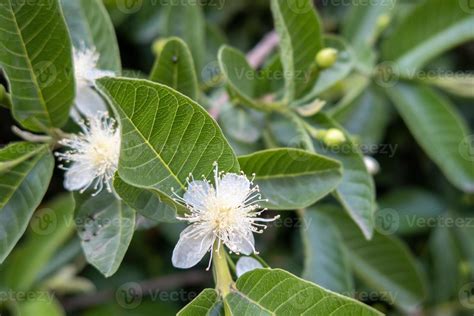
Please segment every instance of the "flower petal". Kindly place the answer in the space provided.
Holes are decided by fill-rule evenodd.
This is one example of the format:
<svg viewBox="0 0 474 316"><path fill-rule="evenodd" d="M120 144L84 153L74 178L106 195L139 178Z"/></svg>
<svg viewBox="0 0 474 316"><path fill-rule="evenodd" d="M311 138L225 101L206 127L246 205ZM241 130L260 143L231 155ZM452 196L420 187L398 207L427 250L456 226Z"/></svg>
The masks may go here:
<svg viewBox="0 0 474 316"><path fill-rule="evenodd" d="M204 208L207 197L212 189L211 185L207 181L203 181L197 180L199 181L192 181L189 185L186 192L184 193L183 198L186 203L197 209L203 209Z"/></svg>
<svg viewBox="0 0 474 316"><path fill-rule="evenodd" d="M244 202L250 190L250 182L245 175L240 175L233 173L226 173L219 182L218 189L217 198L222 201L226 201L227 205L236 207Z"/></svg>
<svg viewBox="0 0 474 316"><path fill-rule="evenodd" d="M183 269L190 268L196 265L212 247L215 239L215 237L211 231L202 235L200 235L195 226L192 225L181 231L180 238L173 251L172 262L175 267Z"/></svg>
<svg viewBox="0 0 474 316"><path fill-rule="evenodd" d="M230 244L226 244L227 247L233 252L241 254L249 255L253 253L255 249L255 245L254 247L255 242L253 234L250 230L246 232L244 236L234 233L229 239L233 242Z"/></svg>
<svg viewBox="0 0 474 316"><path fill-rule="evenodd" d="M236 265L236 273L237 277L239 277L247 272L251 271L256 269L263 268L262 264L257 260L251 257L240 257Z"/></svg>
<svg viewBox="0 0 474 316"><path fill-rule="evenodd" d="M75 191L80 190L86 187L91 184L95 177L95 173L89 168L84 164L80 162L74 162L71 166L66 172L64 176L64 186L67 190L71 191Z"/></svg>
<svg viewBox="0 0 474 316"><path fill-rule="evenodd" d="M105 102L100 96L93 88L89 87L82 87L84 88L77 89L75 103L76 109L83 115L87 117L91 117L96 116L98 112L107 112L107 107Z"/></svg>

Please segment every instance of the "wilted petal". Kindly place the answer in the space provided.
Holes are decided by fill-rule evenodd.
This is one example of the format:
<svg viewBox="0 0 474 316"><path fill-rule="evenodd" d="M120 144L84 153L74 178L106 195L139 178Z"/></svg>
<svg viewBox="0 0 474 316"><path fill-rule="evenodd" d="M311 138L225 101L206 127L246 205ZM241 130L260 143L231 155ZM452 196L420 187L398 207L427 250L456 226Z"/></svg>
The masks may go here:
<svg viewBox="0 0 474 316"><path fill-rule="evenodd" d="M87 117L92 117L96 116L98 112L107 112L107 107L105 102L100 96L93 88L89 87L84 87L77 90L76 94L75 103L76 109L83 115Z"/></svg>
<svg viewBox="0 0 474 316"><path fill-rule="evenodd" d="M251 257L241 257L238 261L236 265L236 273L237 277L239 277L247 272L251 271L256 269L263 268L262 264L257 260Z"/></svg>
<svg viewBox="0 0 474 316"><path fill-rule="evenodd" d="M175 267L183 269L190 268L194 266L204 257L208 250L212 248L215 238L212 231L206 233L202 235L196 235L197 233L195 226L191 225L186 228L180 235L180 238L173 251L172 262Z"/></svg>
<svg viewBox="0 0 474 316"><path fill-rule="evenodd" d="M94 171L89 168L84 164L80 162L75 162L66 172L64 178L64 186L67 190L71 191L75 191L80 190L86 187L91 184L94 179L96 175L95 175Z"/></svg>

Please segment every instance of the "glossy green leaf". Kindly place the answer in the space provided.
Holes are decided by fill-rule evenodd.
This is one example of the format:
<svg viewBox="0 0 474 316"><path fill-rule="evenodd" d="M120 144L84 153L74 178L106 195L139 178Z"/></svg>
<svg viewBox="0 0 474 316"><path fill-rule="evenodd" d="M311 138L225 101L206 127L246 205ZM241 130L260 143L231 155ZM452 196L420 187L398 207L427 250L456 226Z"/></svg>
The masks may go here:
<svg viewBox="0 0 474 316"><path fill-rule="evenodd" d="M176 36L182 38L188 45L192 54L197 73L199 74L204 67L205 53L206 53L205 40L206 36L205 29L205 19L200 5L196 1L190 0L170 0L167 5L163 8L164 12L163 21L163 33L167 36Z"/></svg>
<svg viewBox="0 0 474 316"><path fill-rule="evenodd" d="M324 289L314 284L299 278L283 270L277 269L257 269L245 274L236 281L236 290L232 290L225 298L226 308L228 307L232 315L318 315L382 315L370 307L352 299Z"/></svg>
<svg viewBox="0 0 474 316"><path fill-rule="evenodd" d="M377 26L378 21L381 16L385 15L389 17L393 14L393 10L395 6L395 0L375 0L370 2L362 2L352 6L347 17L343 22L343 28L342 32L344 36L354 47L356 51L363 50L365 46L371 46L375 44L375 39L379 34Z"/></svg>
<svg viewBox="0 0 474 316"><path fill-rule="evenodd" d="M248 63L245 55L238 50L228 46L224 46L219 50L218 57L219 65L228 85L239 101L245 105L257 109L264 108L256 99L257 85L257 73Z"/></svg>
<svg viewBox="0 0 474 316"><path fill-rule="evenodd" d="M184 213L184 208L162 193L156 190L152 189L137 188L127 184L117 176L114 178L114 187L116 192L123 200L129 206L140 214L151 220L158 222L175 222L178 213Z"/></svg>
<svg viewBox="0 0 474 316"><path fill-rule="evenodd" d="M453 299L458 299L459 291L463 286L460 268L460 264L462 261L461 253L451 229L447 227L439 227L434 229L429 240L429 246L433 268L432 274L433 288L432 286L433 299L437 302L447 302Z"/></svg>
<svg viewBox="0 0 474 316"><path fill-rule="evenodd" d="M371 241L367 241L361 233L357 230L355 225L351 219L340 209L336 207L318 206L316 209L331 217L341 233L349 255L349 261L358 277L370 287L387 294L386 298L403 310L408 311L416 309L426 295L425 281L423 276L418 269L415 260L405 245L398 239L393 236L386 235L375 232Z"/></svg>
<svg viewBox="0 0 474 316"><path fill-rule="evenodd" d="M177 313L177 316L224 316L223 305L216 290L212 289L204 289L193 301L189 303L182 309Z"/></svg>
<svg viewBox="0 0 474 316"><path fill-rule="evenodd" d="M41 0L30 2L15 0L0 0L0 7L0 62L0 66L5 72L9 82L13 108L13 115L24 127L34 131L43 131L48 128L64 126L69 117L69 112L74 96L74 88L71 43L67 29L57 0Z"/></svg>
<svg viewBox="0 0 474 316"><path fill-rule="evenodd" d="M112 194L104 190L99 195L93 196L87 191L83 194L75 194L76 207L75 216L75 222L80 237L83 250L88 262L98 269L105 277L109 277L117 271L124 257L134 233L135 227L135 211L119 200Z"/></svg>
<svg viewBox="0 0 474 316"><path fill-rule="evenodd" d="M61 0L63 11L71 36L73 44L77 49L88 48L95 48L99 54L98 67L100 69L113 71L117 73L121 73L121 65L120 54L115 31L109 16L101 0Z"/></svg>
<svg viewBox="0 0 474 316"><path fill-rule="evenodd" d="M363 93L348 104L334 108L330 111L331 117L344 127L349 133L358 138L359 143L370 146L379 144L383 139L388 124L391 117L391 111L389 102L384 94L381 93L372 87L365 89Z"/></svg>
<svg viewBox="0 0 474 316"><path fill-rule="evenodd" d="M47 151L37 154L31 158L20 163L14 167L5 171L0 172L0 195L2 198L2 205L0 208L0 263L3 262L25 231L33 213L40 203L49 185L54 166L54 157Z"/></svg>
<svg viewBox="0 0 474 316"><path fill-rule="evenodd" d="M98 81L99 87L110 100L117 113L121 123L122 142L118 173L121 179L134 186L154 188L170 196L172 187L177 191L185 187L186 178L192 173L195 177L208 176L212 174L213 162L218 162L220 171L238 171L239 167L237 159L217 124L202 107L190 99L168 87L150 81L119 78L105 78Z"/></svg>
<svg viewBox="0 0 474 316"><path fill-rule="evenodd" d="M364 234L367 239L371 238L373 231L373 217L375 210L375 190L373 180L365 166L360 148L354 142L350 140L350 135L346 133L346 138L348 141L339 147L331 148L323 145L318 142L315 143L316 151L321 154L326 155L340 162L343 167L343 178L341 182L335 190L335 195L351 217L357 224ZM308 122L317 128L336 128L343 129L338 124L324 114L319 114L308 120Z"/></svg>
<svg viewBox="0 0 474 316"><path fill-rule="evenodd" d="M290 102L300 97L305 90L314 80L313 76L311 72L315 63L315 57L318 51L323 48L320 21L311 1L307 0L271 0L271 7L274 19L275 27L280 39L280 49L281 59L284 71L285 81L285 99Z"/></svg>
<svg viewBox="0 0 474 316"><path fill-rule="evenodd" d="M456 96L468 98L474 98L474 75L466 73L457 76L447 75L433 76L425 78L421 78L422 82L438 87Z"/></svg>
<svg viewBox="0 0 474 316"><path fill-rule="evenodd" d="M432 0L422 2L412 11L383 43L383 57L385 60L395 62L397 67L395 70L409 76L416 76L414 72L422 67L431 60L446 51L464 42L474 39L474 15L469 11L470 5L469 0Z"/></svg>
<svg viewBox="0 0 474 316"><path fill-rule="evenodd" d="M239 161L242 170L248 175L255 174L255 183L258 184L263 198L269 200L266 202L260 204L271 209L286 210L308 207L332 191L339 183L341 179L341 166L337 161L299 149L289 148L280 148L261 151L250 155L239 157Z"/></svg>
<svg viewBox="0 0 474 316"><path fill-rule="evenodd" d="M432 227L437 225L439 215L440 217L447 208L434 193L425 190L417 187L405 187L390 192L382 196L378 199L379 211L376 212L376 223L379 216L386 217L384 223L385 227L384 230L401 234L414 234L423 232L428 230ZM390 221L391 214L393 221Z"/></svg>
<svg viewBox="0 0 474 316"><path fill-rule="evenodd" d="M172 38L167 40L153 67L150 76L150 80L156 82L166 85L180 92L194 100L197 100L198 96L198 85L193 58L186 44L180 38Z"/></svg>
<svg viewBox="0 0 474 316"><path fill-rule="evenodd" d="M17 309L13 315L18 316L28 315L43 316L65 316L66 314L61 305L54 297L53 294L49 294L52 296L42 299L26 300L21 302L17 305Z"/></svg>
<svg viewBox="0 0 474 316"><path fill-rule="evenodd" d="M304 265L303 278L330 290L343 294L348 295L354 291L354 284L351 267L349 263L347 251L344 247L342 237L338 229L328 217L322 213L315 211L310 208L305 210L301 213L301 217L305 224L301 231L304 248Z"/></svg>
<svg viewBox="0 0 474 316"><path fill-rule="evenodd" d="M386 90L392 101L418 143L429 157L434 161L451 183L460 189L467 192L474 192L474 150L466 124L454 107L448 100L429 88L421 85L405 83L398 83L397 85Z"/></svg>
<svg viewBox="0 0 474 316"><path fill-rule="evenodd" d="M51 202L43 206L34 214L29 226L30 228L25 235L26 239L5 262L5 275L2 277L6 285L10 288L18 290L29 290L37 280L39 275L42 270L52 258L55 253L67 240L74 232L73 218L74 206L74 201L71 194L60 196Z"/></svg>
<svg viewBox="0 0 474 316"><path fill-rule="evenodd" d="M20 142L12 142L0 150L0 172L7 171L12 168L24 161L30 158L36 154L47 149L47 145L40 144L36 143ZM6 193L4 191L0 200L0 207L2 207L5 200L10 196ZM12 188L8 189L11 193Z"/></svg>

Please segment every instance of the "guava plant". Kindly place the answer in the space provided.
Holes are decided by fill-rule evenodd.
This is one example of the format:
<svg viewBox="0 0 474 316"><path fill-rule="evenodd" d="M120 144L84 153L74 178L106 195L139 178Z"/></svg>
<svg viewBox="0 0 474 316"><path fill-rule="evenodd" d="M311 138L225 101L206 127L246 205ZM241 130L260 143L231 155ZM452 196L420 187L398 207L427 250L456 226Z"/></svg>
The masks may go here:
<svg viewBox="0 0 474 316"><path fill-rule="evenodd" d="M188 274L177 269L192 269L214 283L199 282L199 294L171 304L182 315L354 315L454 313L461 309L472 309L474 264L472 212L474 187L474 144L468 123L474 112L463 107L474 98L474 79L472 74L449 61L455 47L461 47L474 38L474 6L469 0L377 1L322 4L322 17L310 0L273 0L260 5L273 19L273 27L246 55L215 26L235 10L236 3L183 1L0 0L0 103L3 107L2 122L15 133L0 150L0 310L16 315L62 315L93 307L96 290L98 299L115 300L114 309L89 311L98 314L167 314L170 309L152 295L160 286L141 283L146 274L128 273L130 252L147 262L152 257L146 243L159 248L162 279L181 274L185 288ZM103 277L112 277L115 292L100 292ZM276 237L289 219L291 226L283 239ZM138 47L141 57L130 52L130 47ZM394 126L405 133L390 133ZM384 196L376 199L376 187ZM38 293L51 294L40 300ZM141 262L134 261L137 272Z"/></svg>

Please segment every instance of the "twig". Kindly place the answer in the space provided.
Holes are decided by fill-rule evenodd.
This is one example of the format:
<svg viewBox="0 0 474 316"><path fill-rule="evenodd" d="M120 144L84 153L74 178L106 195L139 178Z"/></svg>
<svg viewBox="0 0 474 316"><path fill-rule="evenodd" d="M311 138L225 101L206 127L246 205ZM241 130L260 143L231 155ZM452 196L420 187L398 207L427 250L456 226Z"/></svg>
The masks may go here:
<svg viewBox="0 0 474 316"><path fill-rule="evenodd" d="M211 280L211 274L199 271L188 271L188 272L173 274L153 279L140 282L136 282L139 288L142 296L147 296L154 295L154 291L167 291L188 286L192 286L201 285ZM61 301L64 308L67 312L82 310L94 306L99 305L116 298L116 293L118 289L110 289L79 296L66 298Z"/></svg>
<svg viewBox="0 0 474 316"><path fill-rule="evenodd" d="M253 68L257 68L261 66L265 60L268 55L273 51L278 44L279 41L277 33L274 31L270 31L272 32L267 33L257 45L247 53L246 57L248 62ZM225 103L229 101L229 95L224 91L215 101L214 105L210 110L210 115L217 119L220 113L221 108Z"/></svg>
<svg viewBox="0 0 474 316"><path fill-rule="evenodd" d="M41 135L38 135L22 130L16 126L12 126L12 132L24 140L32 142L49 142L53 139L49 136Z"/></svg>

